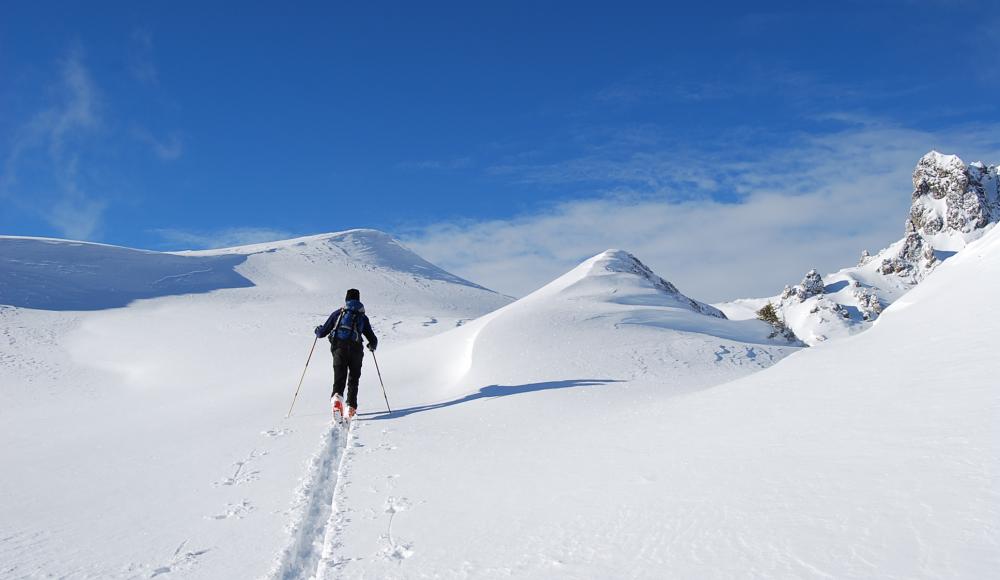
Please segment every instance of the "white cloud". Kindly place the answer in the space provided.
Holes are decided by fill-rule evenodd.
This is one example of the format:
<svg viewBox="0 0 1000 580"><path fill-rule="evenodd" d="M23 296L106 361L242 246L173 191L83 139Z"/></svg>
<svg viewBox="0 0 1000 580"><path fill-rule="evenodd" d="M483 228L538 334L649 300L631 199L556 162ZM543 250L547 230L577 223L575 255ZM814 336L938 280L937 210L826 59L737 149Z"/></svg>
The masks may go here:
<svg viewBox="0 0 1000 580"><path fill-rule="evenodd" d="M55 99L15 131L3 165L5 171L0 179L0 197L23 211L38 214L65 236L80 239L89 239L96 235L102 224L105 202L85 190L79 169L83 142L102 128L100 94L78 51L73 51L60 65L58 81L53 88ZM44 192L38 184L32 184L30 192L18 180L29 165L36 175L44 175L52 187Z"/></svg>
<svg viewBox="0 0 1000 580"><path fill-rule="evenodd" d="M107 204L102 201L89 199L81 196L79 199L65 198L57 202L46 215L47 221L62 232L64 236L70 239L81 240L93 239L98 233L101 227L104 212Z"/></svg>
<svg viewBox="0 0 1000 580"><path fill-rule="evenodd" d="M162 238L164 242L175 249L214 249L239 246L292 238L293 234L282 230L267 228L245 227L234 227L211 231L193 231L177 229L157 229L153 231Z"/></svg>
<svg viewBox="0 0 1000 580"><path fill-rule="evenodd" d="M614 194L567 202L512 219L436 224L415 229L403 238L410 247L448 270L502 292L522 296L576 265L581 260L611 247L629 250L692 297L710 301L775 294L787 283L796 283L810 267L829 272L855 263L862 249L876 250L901 237L911 189L910 173L918 158L932 147L960 154L968 160L1000 161L997 127L962 127L936 134L904 128L866 125L830 135L800 137L783 149L760 153L746 150L717 155L701 164L686 160L679 178L671 175L679 160L667 154L645 154L594 163L579 159L549 166L541 176L536 167L523 168L521 179L545 181L555 177L569 181L597 180L621 183ZM734 202L722 202L698 188L735 193Z"/></svg>

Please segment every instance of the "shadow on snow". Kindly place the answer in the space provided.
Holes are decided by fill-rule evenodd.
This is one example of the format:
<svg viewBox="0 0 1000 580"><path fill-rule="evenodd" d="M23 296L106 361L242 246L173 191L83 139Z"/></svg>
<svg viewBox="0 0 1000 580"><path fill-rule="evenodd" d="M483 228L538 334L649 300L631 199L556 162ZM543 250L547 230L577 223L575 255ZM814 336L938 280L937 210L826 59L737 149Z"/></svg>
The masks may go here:
<svg viewBox="0 0 1000 580"><path fill-rule="evenodd" d="M377 412L359 413L360 416L367 417L371 420L384 420L404 417L412 414L435 410L481 399L491 399L533 392L558 389L599 386L624 381L611 379L586 379L584 380L567 380L525 384L521 385L491 385L480 388L478 392L472 393L459 398L448 401L393 410L391 413L385 412Z"/></svg>
<svg viewBox="0 0 1000 580"><path fill-rule="evenodd" d="M248 259L248 255L234 254L197 256L163 253L72 241L0 237L0 304L26 308L60 311L89 311L123 307L135 300L187 294L206 293L221 289L253 287L253 283L235 270Z"/></svg>

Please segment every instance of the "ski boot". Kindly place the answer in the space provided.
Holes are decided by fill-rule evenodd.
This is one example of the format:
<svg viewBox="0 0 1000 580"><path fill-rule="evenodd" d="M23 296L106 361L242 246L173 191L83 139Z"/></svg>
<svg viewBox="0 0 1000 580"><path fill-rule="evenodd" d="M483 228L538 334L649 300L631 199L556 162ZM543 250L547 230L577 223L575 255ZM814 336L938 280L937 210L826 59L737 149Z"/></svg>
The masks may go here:
<svg viewBox="0 0 1000 580"><path fill-rule="evenodd" d="M332 397L331 402L332 410L334 417L338 422L343 421L344 415L344 406L342 398L339 394L336 394Z"/></svg>

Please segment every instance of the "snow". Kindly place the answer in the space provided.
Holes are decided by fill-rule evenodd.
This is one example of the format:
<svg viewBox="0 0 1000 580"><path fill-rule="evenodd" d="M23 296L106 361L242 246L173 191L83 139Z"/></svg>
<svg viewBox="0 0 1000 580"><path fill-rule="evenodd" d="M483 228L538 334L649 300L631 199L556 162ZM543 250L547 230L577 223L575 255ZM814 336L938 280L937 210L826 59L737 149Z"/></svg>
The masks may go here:
<svg viewBox="0 0 1000 580"><path fill-rule="evenodd" d="M109 258L143 263L121 272L172 271L174 257L238 260L213 264L216 273L232 272L251 284L140 296L120 307L98 306L100 290L74 284L80 270L38 268L50 278L43 293L36 282L4 286L0 299L44 296L51 308L0 307L0 417L6 443L0 450L0 576L98 578L662 578L986 578L1000 566L1000 507L995 490L998 431L994 341L1000 322L993 306L1000 275L1000 233L994 228L941 265L912 291L899 295L867 332L806 349L772 338L767 323L733 317L688 297L623 250L603 252L529 296L513 301L435 268L381 232L360 230L235 249L165 254L129 250ZM347 433L329 423L329 350L319 344L291 419L283 419L312 340L311 329L339 304L347 286L359 288L380 340L378 359L393 412L388 414L369 354L361 382L361 416ZM825 276L824 296L851 291L846 276ZM5 255L3 238L0 255L41 264L25 243ZM64 258L56 252L43 258L61 264L88 263L85 254ZM107 246L57 244L78 251L108 252ZM23 266L0 260L1 281Z"/></svg>
<svg viewBox="0 0 1000 580"><path fill-rule="evenodd" d="M247 259L245 255L215 256L180 256L105 245L40 238L0 237L0 303L22 307L51 310L96 310L124 306L136 299L206 292L226 288L250 287L252 283L234 270Z"/></svg>
<svg viewBox="0 0 1000 580"><path fill-rule="evenodd" d="M90 284L86 268L38 268L50 277L45 286L15 276L24 263L99 264L106 286L129 283L133 289L171 269L179 256L60 241L38 244L18 238L0 238L0 269L0 280L7 281L0 302L16 302L21 296L43 296L53 310L0 307L0 418L6 443L0 452L5 477L0 478L0 576L147 577L169 568L173 574L207 578L260 576L268 570L296 524L294 497L321 432L327 429L330 370L329 346L319 343L292 419L283 420L314 336L311 329L342 303L346 288L361 287L379 337L391 344L453 327L506 304L511 300L447 274L402 248L380 232L357 230L276 244L184 255L183 259L233 260L224 267L250 283L180 294L170 292L108 310L101 284Z"/></svg>
<svg viewBox="0 0 1000 580"><path fill-rule="evenodd" d="M555 339L544 348L555 350L548 365L521 364L509 339L502 365L482 356L472 365L473 387L461 397L433 400L430 383L395 383L393 391L404 407L391 416L375 415L359 424L342 511L351 524L331 537L330 577L557 578L658 577L729 578L983 578L1000 565L994 473L997 467L996 370L988 363L1000 319L992 311L992 289L1000 279L1000 236L994 233L940 270L884 315L871 332L799 353L769 369L711 389L684 390L688 378L664 357L641 361L655 373L630 376L641 363L620 353L574 352ZM491 318L484 331L522 306L519 301ZM475 349L498 348L500 343L484 344L480 332ZM928 365L926 340L932 344L934 363ZM960 305L952 299L956 288L964 289ZM401 501L406 510L387 509Z"/></svg>

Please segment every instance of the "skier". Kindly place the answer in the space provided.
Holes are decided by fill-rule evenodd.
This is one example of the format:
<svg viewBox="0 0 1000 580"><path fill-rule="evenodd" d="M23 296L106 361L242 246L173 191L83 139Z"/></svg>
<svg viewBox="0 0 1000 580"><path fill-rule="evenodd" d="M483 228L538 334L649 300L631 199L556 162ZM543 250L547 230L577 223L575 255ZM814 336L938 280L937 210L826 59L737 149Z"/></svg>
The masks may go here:
<svg viewBox="0 0 1000 580"><path fill-rule="evenodd" d="M360 291L352 288L346 292L346 305L332 313L324 324L315 328L315 333L318 338L329 336L333 358L334 380L331 398L332 410L339 420L344 416L343 396L346 383L347 389L348 420L356 415L359 382L364 352L361 339L362 335L367 339L367 347L372 353L376 350L378 342L360 299Z"/></svg>

